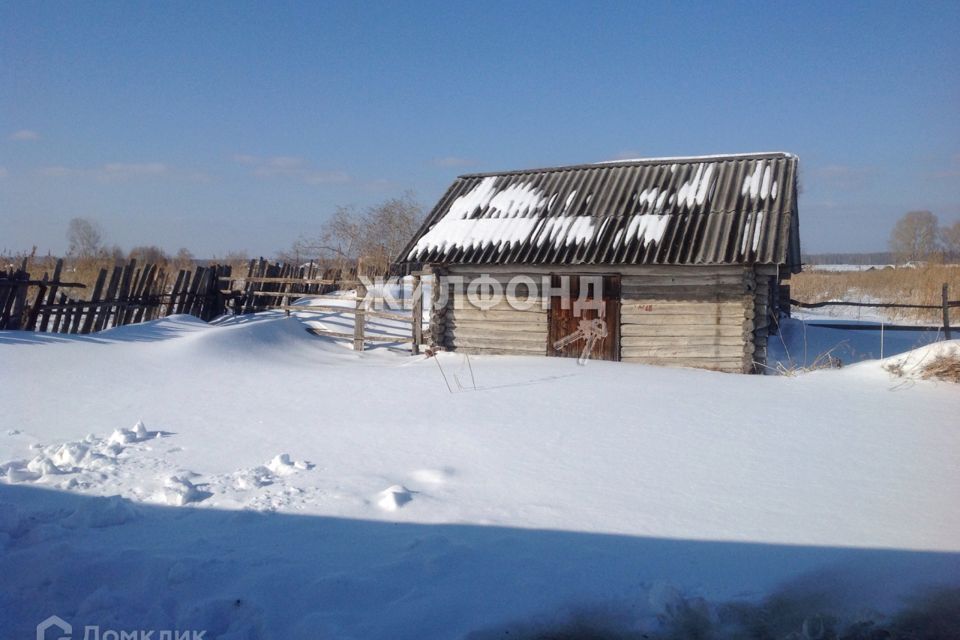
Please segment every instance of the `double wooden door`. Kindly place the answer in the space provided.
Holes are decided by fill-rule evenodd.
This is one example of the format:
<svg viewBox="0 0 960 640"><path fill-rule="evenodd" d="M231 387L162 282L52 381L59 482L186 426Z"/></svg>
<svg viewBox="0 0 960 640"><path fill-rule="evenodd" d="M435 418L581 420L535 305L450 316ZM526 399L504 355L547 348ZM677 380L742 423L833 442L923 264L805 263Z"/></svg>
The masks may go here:
<svg viewBox="0 0 960 640"><path fill-rule="evenodd" d="M565 289L562 279L567 278L569 282L569 296L553 295L551 299L548 320L548 356L580 358L588 342L590 332L595 334L591 351L588 355L589 359L618 361L620 357L620 277L612 275L564 275L552 275L553 293ZM559 348L554 347L557 342L563 343Z"/></svg>

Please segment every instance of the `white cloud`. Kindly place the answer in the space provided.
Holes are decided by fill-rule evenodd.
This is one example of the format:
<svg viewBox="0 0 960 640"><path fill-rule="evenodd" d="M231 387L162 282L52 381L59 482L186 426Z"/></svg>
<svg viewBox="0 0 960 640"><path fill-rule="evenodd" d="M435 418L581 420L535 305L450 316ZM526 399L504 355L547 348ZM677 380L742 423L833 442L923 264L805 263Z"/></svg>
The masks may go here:
<svg viewBox="0 0 960 640"><path fill-rule="evenodd" d="M37 174L46 177L86 177L106 182L111 181L118 181L142 177L154 177L171 174L169 167L163 163L157 162L146 162L144 163L109 163L93 168L79 168L55 165L43 167L37 170Z"/></svg>
<svg viewBox="0 0 960 640"><path fill-rule="evenodd" d="M811 176L836 190L845 191L857 191L865 189L878 173L874 167L864 167L833 164L816 168L811 172Z"/></svg>
<svg viewBox="0 0 960 640"><path fill-rule="evenodd" d="M29 141L38 140L41 136L35 131L26 129L22 129L14 132L9 135L9 140L22 141Z"/></svg>
<svg viewBox="0 0 960 640"><path fill-rule="evenodd" d="M167 170L166 164L155 162L147 163L109 163L104 165L100 170L103 176L108 177L122 178L135 176L148 175L156 175L165 173Z"/></svg>
<svg viewBox="0 0 960 640"><path fill-rule="evenodd" d="M321 170L314 167L302 157L294 156L283 156L261 157L245 154L235 154L232 158L236 163L250 168L251 175L260 178L285 178L298 180L307 184L342 184L353 180L349 174L340 170Z"/></svg>
<svg viewBox="0 0 960 640"><path fill-rule="evenodd" d="M309 184L341 184L351 181L350 175L342 171L331 171L327 172L319 171L312 171L304 176L304 181Z"/></svg>
<svg viewBox="0 0 960 640"><path fill-rule="evenodd" d="M289 156L278 156L265 159L258 162L253 171L254 175L261 177L284 176L295 176L300 174L306 170L306 163L302 158Z"/></svg>
<svg viewBox="0 0 960 640"><path fill-rule="evenodd" d="M59 177L75 175L80 175L83 171L59 165L43 167L37 170L37 173L42 176L51 177Z"/></svg>

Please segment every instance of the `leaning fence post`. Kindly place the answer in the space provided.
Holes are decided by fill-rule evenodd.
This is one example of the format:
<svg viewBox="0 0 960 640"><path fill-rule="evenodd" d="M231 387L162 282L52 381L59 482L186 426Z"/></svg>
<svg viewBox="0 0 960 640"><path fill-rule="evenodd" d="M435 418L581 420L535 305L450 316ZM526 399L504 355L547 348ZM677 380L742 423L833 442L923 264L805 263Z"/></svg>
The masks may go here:
<svg viewBox="0 0 960 640"><path fill-rule="evenodd" d="M948 284L944 283L942 286L942 314L944 335L946 340L951 340L951 331L949 313Z"/></svg>
<svg viewBox="0 0 960 640"><path fill-rule="evenodd" d="M422 328L423 306L422 281L420 274L414 274L412 284L413 284L412 299L413 303L412 314L412 355L419 355L422 342ZM403 289L403 280L401 277L401 292Z"/></svg>
<svg viewBox="0 0 960 640"><path fill-rule="evenodd" d="M356 288L355 326L354 327L354 342L353 347L355 351L364 351L364 334L365 316L364 307L366 295L366 288L362 282L358 282Z"/></svg>

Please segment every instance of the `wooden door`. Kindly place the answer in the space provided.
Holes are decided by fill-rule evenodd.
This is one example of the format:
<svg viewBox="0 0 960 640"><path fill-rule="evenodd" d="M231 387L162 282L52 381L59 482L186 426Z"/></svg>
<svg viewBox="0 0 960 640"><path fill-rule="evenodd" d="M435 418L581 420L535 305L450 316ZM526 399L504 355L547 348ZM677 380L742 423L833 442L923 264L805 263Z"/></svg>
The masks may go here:
<svg viewBox="0 0 960 640"><path fill-rule="evenodd" d="M585 337L579 337L558 349L554 346L557 342L575 334L581 329L581 321L601 320L606 328L606 335L597 338L589 355L589 359L620 361L620 277L616 275L601 276L553 275L552 282L555 292L560 288L562 276L570 279L570 299L565 305L562 296L552 296L550 304L548 342L548 356L580 358L587 341ZM589 301L600 300L601 305L587 305L579 309L575 307L576 301L580 299L581 291L585 294L584 299ZM600 291L595 291L596 287L590 283L600 283Z"/></svg>

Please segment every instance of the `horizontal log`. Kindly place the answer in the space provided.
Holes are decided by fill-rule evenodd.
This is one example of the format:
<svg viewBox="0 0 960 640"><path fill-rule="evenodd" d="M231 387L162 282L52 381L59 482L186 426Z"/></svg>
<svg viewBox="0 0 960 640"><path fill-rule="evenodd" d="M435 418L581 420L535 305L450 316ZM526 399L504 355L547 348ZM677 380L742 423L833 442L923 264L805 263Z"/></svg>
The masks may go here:
<svg viewBox="0 0 960 640"><path fill-rule="evenodd" d="M746 341L742 336L723 335L725 336L630 336L621 338L621 345L627 344L632 347L662 347L666 348L676 344L709 346L714 345L724 347L744 348L745 345L754 343Z"/></svg>
<svg viewBox="0 0 960 640"><path fill-rule="evenodd" d="M503 310L499 309L486 311L469 308L448 310L447 315L447 320L468 320L491 321L523 321L546 318L546 312L541 310L530 310L526 311L508 310Z"/></svg>
<svg viewBox="0 0 960 640"><path fill-rule="evenodd" d="M452 307L456 310L465 309L482 310L486 309L493 310L527 310L537 312L545 312L549 305L549 299L545 303L543 298L529 298L520 297L512 301L507 299L505 295L495 301L491 299L490 300L478 299L479 304L475 304L465 295L455 294L451 297ZM490 305L491 302L496 302L496 304Z"/></svg>
<svg viewBox="0 0 960 640"><path fill-rule="evenodd" d="M731 300L744 296L752 298L752 293L745 288L728 285L719 285L714 287L706 286L678 286L674 285L668 286L641 285L637 286L622 286L620 299L655 299L659 296L663 296L663 299L686 299L698 301L718 301Z"/></svg>
<svg viewBox="0 0 960 640"><path fill-rule="evenodd" d="M485 320L455 319L448 320L446 324L451 327L455 327L461 330L474 331L509 331L532 332L546 333L548 326L546 318L529 321L505 321L501 320L495 321Z"/></svg>
<svg viewBox="0 0 960 640"><path fill-rule="evenodd" d="M749 370L749 366L743 359L727 359L671 358L635 356L624 352L621 357L621 361L634 363L660 366L679 367L699 368L729 372L744 372Z"/></svg>
<svg viewBox="0 0 960 640"><path fill-rule="evenodd" d="M733 359L742 358L744 354L743 344L733 346L711 345L686 345L678 344L667 346L648 346L632 344L632 340L628 338L622 340L621 348L635 354L639 352L644 356L662 358L684 357L703 358L724 358Z"/></svg>
<svg viewBox="0 0 960 640"><path fill-rule="evenodd" d="M494 350L506 352L522 353L534 355L546 355L547 351L547 347L545 341L541 344L525 342L507 341L485 341L476 339L468 340L448 338L447 343L448 347L455 349L475 349Z"/></svg>
<svg viewBox="0 0 960 640"><path fill-rule="evenodd" d="M679 325L695 325L704 326L727 325L743 326L747 323L752 324L753 319L744 315L731 315L691 314L685 315L661 315L637 313L621 313L621 324L664 325L674 324Z"/></svg>
<svg viewBox="0 0 960 640"><path fill-rule="evenodd" d="M465 353L473 355L508 355L545 356L545 350L535 350L519 347L460 347L449 347L452 351L460 353Z"/></svg>
<svg viewBox="0 0 960 640"><path fill-rule="evenodd" d="M668 302L646 303L639 300L621 303L621 315L690 315L747 317L747 313L751 318L754 312L751 304L746 306L738 302L721 303L699 302Z"/></svg>
<svg viewBox="0 0 960 640"><path fill-rule="evenodd" d="M751 332L751 330L740 326L720 325L709 327L694 325L621 325L620 330L620 335L625 338L630 337L674 337L678 338L689 337L707 337L711 336L722 337L741 337Z"/></svg>
<svg viewBox="0 0 960 640"><path fill-rule="evenodd" d="M466 332L462 330L448 327L446 331L447 339L455 344L460 343L476 343L495 346L500 343L541 345L545 350L547 342L547 333L527 333L512 331L481 333Z"/></svg>

